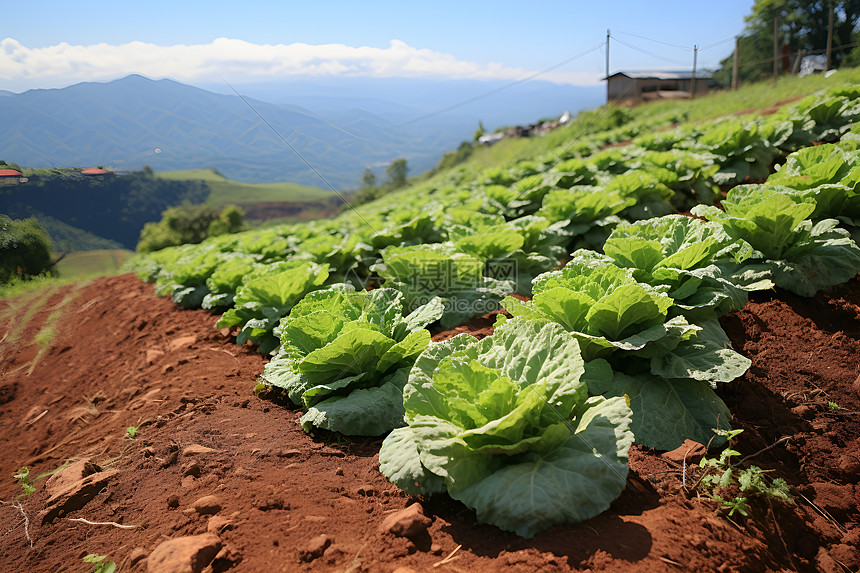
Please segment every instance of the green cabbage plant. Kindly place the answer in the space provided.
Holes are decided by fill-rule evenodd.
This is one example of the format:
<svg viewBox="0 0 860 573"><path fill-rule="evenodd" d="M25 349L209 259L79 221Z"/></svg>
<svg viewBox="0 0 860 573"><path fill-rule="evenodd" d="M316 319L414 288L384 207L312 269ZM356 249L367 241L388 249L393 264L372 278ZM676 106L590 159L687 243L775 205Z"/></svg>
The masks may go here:
<svg viewBox="0 0 860 573"><path fill-rule="evenodd" d="M770 273L774 283L801 296L813 296L819 289L849 281L860 271L860 250L846 230L837 227L839 221L835 219L824 219L815 223L810 219L817 206L815 198L811 196L801 196L778 186L760 185L744 185L733 188L722 203L724 210L710 206L699 205L692 210L694 214L719 223L730 237L746 241L754 249L744 264L753 269L762 269Z"/></svg>
<svg viewBox="0 0 860 573"><path fill-rule="evenodd" d="M280 323L274 331L282 342L277 354L266 366L261 380L263 385L281 388L292 402L308 410L300 421L306 432L315 427L351 435L381 435L402 424L403 410L401 393L414 359L430 344L430 334L424 327L442 316L442 301L436 297L404 318L403 313L403 295L397 290L384 288L367 291L353 291L351 285L335 285L306 295Z"/></svg>
<svg viewBox="0 0 860 573"><path fill-rule="evenodd" d="M446 492L477 512L478 519L528 538L553 525L577 523L603 512L624 488L628 471L628 451L634 438L629 428L632 413L625 398L588 397L587 379L611 379L612 373L604 361L585 364L576 341L558 325L515 319L496 329L494 335L478 341L466 333L433 345L419 356L404 389L405 427L396 429L384 440L380 453L380 470L391 481L410 495Z"/></svg>

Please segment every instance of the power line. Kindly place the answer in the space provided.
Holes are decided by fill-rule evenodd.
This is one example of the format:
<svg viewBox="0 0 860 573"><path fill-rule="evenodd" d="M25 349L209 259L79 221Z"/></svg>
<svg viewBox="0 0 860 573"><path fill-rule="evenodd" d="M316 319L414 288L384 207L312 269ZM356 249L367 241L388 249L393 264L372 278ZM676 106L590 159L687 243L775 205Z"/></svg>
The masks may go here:
<svg viewBox="0 0 860 573"><path fill-rule="evenodd" d="M419 117L396 126L401 127L421 121L484 98L519 84L526 82L581 58L604 47L606 43L602 42L585 51L545 69L481 94Z"/></svg>
<svg viewBox="0 0 860 573"><path fill-rule="evenodd" d="M673 60L660 55L627 43L617 38L614 38L615 41L629 48L654 58L660 59L677 65L682 65L686 66L686 63L681 63L676 60Z"/></svg>
<svg viewBox="0 0 860 573"><path fill-rule="evenodd" d="M638 38L657 43L676 48L683 49L689 51L693 51L693 48L687 46L677 45L662 41L635 34L628 33L622 32L616 32L621 34Z"/></svg>
<svg viewBox="0 0 860 573"><path fill-rule="evenodd" d="M734 41L736 39L733 37L731 37L705 46L700 48L699 49L700 52L717 46L728 42Z"/></svg>
<svg viewBox="0 0 860 573"><path fill-rule="evenodd" d="M292 150L294 154L306 164L329 189L333 192L375 233L377 232L373 227L346 199L343 195L334 188L322 174L307 161L303 155L280 134L271 123L262 116L250 103L247 99L243 96L230 84L225 79L224 81L230 88L275 134L280 140Z"/></svg>

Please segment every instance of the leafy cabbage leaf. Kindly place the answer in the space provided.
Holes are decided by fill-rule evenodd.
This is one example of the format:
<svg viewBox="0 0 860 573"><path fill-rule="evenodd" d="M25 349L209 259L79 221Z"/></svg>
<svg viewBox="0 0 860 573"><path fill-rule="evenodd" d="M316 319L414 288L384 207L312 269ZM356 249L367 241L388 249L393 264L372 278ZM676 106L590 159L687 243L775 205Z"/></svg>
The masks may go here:
<svg viewBox="0 0 860 573"><path fill-rule="evenodd" d="M373 267L385 281L385 286L403 292L406 309L413 310L438 296L445 307L440 323L443 328L451 328L476 315L481 315L499 309L499 299L515 290L514 280L501 280L484 276L484 261L472 255L456 251L451 242L404 247L389 247L382 252L383 262Z"/></svg>
<svg viewBox="0 0 860 573"><path fill-rule="evenodd" d="M259 345L260 353L269 354L277 348L278 342L272 331L282 317L306 294L321 287L329 275L328 264L300 263L280 272L253 278L240 287L234 299L234 308L228 310L216 323L217 328L230 328L239 326L241 330L237 337L236 344L244 344L248 339Z"/></svg>
<svg viewBox="0 0 860 573"><path fill-rule="evenodd" d="M305 431L317 427L350 435L381 435L402 424L403 412L401 392L409 369L417 357L430 344L430 335L425 326L441 317L443 309L441 300L436 298L403 317L403 293L389 288L355 292L350 285L338 285L306 295L273 331L281 339L281 346L274 358L267 364L261 377L264 384L282 389L292 402L308 409L301 422Z"/></svg>
<svg viewBox="0 0 860 573"><path fill-rule="evenodd" d="M403 393L407 426L394 431L384 440L380 455L380 470L394 483L409 493L432 494L444 490L476 511L479 519L528 538L553 525L583 521L605 510L626 484L628 450L634 437L629 429L631 412L624 398L588 397L587 381L611 377L611 370L601 361L586 365L579 352L577 342L558 325L515 319L497 328L493 335L480 341L464 334L431 346L417 359Z"/></svg>

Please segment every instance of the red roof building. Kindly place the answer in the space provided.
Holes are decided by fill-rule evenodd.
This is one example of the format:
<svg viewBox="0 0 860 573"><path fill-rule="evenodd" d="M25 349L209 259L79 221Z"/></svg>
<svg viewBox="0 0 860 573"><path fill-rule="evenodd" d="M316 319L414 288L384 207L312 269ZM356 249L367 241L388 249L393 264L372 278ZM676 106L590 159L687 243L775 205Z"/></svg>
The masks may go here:
<svg viewBox="0 0 860 573"><path fill-rule="evenodd" d="M81 174L86 175L102 175L111 173L111 172L103 169L97 168L86 168L81 170Z"/></svg>
<svg viewBox="0 0 860 573"><path fill-rule="evenodd" d="M12 169L0 169L0 177L13 177L17 178L22 176L22 173L16 170Z"/></svg>

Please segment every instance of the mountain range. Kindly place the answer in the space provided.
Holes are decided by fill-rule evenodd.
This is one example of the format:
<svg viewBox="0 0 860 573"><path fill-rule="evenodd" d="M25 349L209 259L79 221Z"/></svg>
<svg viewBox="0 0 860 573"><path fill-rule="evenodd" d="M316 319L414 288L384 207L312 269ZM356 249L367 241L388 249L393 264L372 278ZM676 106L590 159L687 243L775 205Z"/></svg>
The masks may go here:
<svg viewBox="0 0 860 573"><path fill-rule="evenodd" d="M601 104L603 88L568 86L536 81L511 86L501 82L440 80L300 79L238 86L241 97L228 85L195 87L167 79L155 80L133 75L107 83L86 82L59 89L40 89L17 93L0 91L0 158L26 167L107 166L114 169L137 169L147 164L157 171L213 167L229 178L250 182L289 181L326 188L349 189L357 187L366 166L381 176L385 166L397 157L406 157L412 175L433 167L445 152L456 148L460 141L470 140L480 120L489 129L505 124L525 123Z"/></svg>

